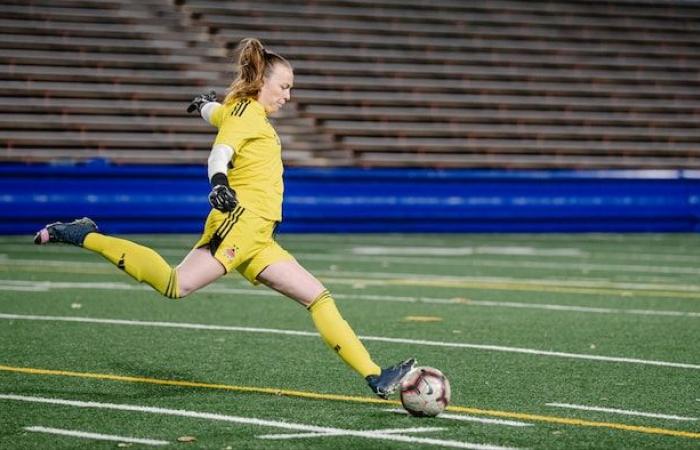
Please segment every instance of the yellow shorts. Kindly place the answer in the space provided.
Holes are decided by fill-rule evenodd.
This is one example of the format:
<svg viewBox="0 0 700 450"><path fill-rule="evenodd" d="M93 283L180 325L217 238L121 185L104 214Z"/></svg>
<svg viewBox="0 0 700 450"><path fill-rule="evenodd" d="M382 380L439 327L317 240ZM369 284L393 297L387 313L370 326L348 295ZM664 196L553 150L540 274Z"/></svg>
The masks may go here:
<svg viewBox="0 0 700 450"><path fill-rule="evenodd" d="M268 266L279 261L294 260L293 256L283 249L274 239L274 233L277 222L262 218L238 205L232 212L225 213L212 209L206 220L204 233L194 247L198 248L208 245L212 254L225 268L227 273L235 269L253 284L260 284L255 277Z"/></svg>

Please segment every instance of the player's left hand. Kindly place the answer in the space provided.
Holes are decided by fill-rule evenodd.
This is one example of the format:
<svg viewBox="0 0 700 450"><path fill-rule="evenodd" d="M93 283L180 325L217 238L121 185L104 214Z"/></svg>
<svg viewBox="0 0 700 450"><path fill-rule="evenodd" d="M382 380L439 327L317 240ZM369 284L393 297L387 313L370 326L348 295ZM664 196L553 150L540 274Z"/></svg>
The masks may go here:
<svg viewBox="0 0 700 450"><path fill-rule="evenodd" d="M222 212L229 212L235 209L238 203L236 196L235 191L228 186L224 185L215 185L209 195L209 202L212 207Z"/></svg>
<svg viewBox="0 0 700 450"><path fill-rule="evenodd" d="M203 106L208 103L217 101L216 94L215 90L211 90L208 94L201 94L195 97L191 102L187 109L187 113L192 113L195 109L200 113Z"/></svg>

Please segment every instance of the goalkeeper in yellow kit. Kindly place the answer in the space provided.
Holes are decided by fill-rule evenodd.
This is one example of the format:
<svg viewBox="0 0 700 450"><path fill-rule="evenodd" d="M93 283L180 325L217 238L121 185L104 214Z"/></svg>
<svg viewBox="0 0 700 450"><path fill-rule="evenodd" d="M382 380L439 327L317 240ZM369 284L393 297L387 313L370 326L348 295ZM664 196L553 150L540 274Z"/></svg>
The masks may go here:
<svg viewBox="0 0 700 450"><path fill-rule="evenodd" d="M183 297L209 284L234 269L254 284L262 283L305 306L322 338L346 363L366 379L373 392L384 399L393 392L415 364L413 358L383 370L372 360L368 352L336 308L334 300L324 286L274 240L274 231L280 221L283 190L283 170L280 139L266 117L277 111L289 101L294 78L292 68L288 61L276 53L267 51L257 39L244 39L239 46L236 76L222 105L217 102L213 93L198 96L191 102L188 112L198 111L205 120L217 128L218 132L208 159L208 174L212 187L209 199L212 209L206 220L204 232L194 247L178 266L173 268L156 251L130 241L101 234L92 220L85 218L68 223L59 222L48 225L36 234L35 244L59 242L81 246L100 254L138 281L147 283L164 296L175 299Z"/></svg>

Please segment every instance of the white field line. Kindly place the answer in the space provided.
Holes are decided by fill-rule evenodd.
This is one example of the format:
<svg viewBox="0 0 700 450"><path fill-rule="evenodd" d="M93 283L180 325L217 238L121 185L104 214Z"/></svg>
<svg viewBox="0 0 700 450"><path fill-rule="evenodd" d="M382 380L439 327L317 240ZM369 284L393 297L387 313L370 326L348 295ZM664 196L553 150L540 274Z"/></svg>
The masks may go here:
<svg viewBox="0 0 700 450"><path fill-rule="evenodd" d="M513 244L489 245L473 245L457 247L453 246L419 246L415 247L395 246L370 246L357 244L349 250L356 255L383 256L438 256L453 257L479 255L524 256L551 257L564 257L584 259L598 258L626 260L630 259L636 262L643 261L650 261L658 264L658 261L686 263L697 263L698 255L666 253L635 253L631 254L607 251L598 249L593 250L578 248L558 248L525 246ZM337 254L347 250L342 248L341 252L330 253ZM521 262L529 262L521 258Z"/></svg>
<svg viewBox="0 0 700 450"><path fill-rule="evenodd" d="M495 241L501 244L523 243L530 244L537 242L549 243L562 241L570 245L572 240L572 234L554 233L550 234L534 233L508 233L500 234L494 237L466 233L463 240L470 242L486 242L491 244ZM658 242L664 240L665 233L650 233L637 237L633 235L618 233L584 233L576 235L578 241L608 243L635 240L633 241ZM390 241L405 242L407 236L411 236L411 233L394 233L356 234L350 233L344 235L349 242L361 244L375 241L382 245ZM335 239L334 234L308 234L282 235L286 239L293 241L317 242L321 243ZM443 237L438 233L420 234L421 240L432 245L449 245L455 243L449 236Z"/></svg>
<svg viewBox="0 0 700 450"><path fill-rule="evenodd" d="M698 255L684 254L650 253L637 253L631 252L622 254L615 252L595 251L595 256L599 258L611 261L616 260L626 261L627 260L632 260L635 262L643 262L647 261L658 264L661 263L685 263L696 264L700 258Z"/></svg>
<svg viewBox="0 0 700 450"><path fill-rule="evenodd" d="M595 259L609 262L618 261L623 264L628 261L633 261L635 266L642 262L649 262L653 264L665 263L688 264L696 264L700 256L686 254L682 255L676 254L652 253L629 253L623 254L596 250L592 251L581 250L581 255L576 258L573 254L569 255L559 255L553 254L547 255L547 248L537 252L537 259L528 259L528 255L515 253L505 256L518 256L516 261L526 267L530 262L541 262L543 258L552 260L562 257L568 257L570 263L579 260L584 263L595 264ZM447 252L439 257L423 256L419 259L391 256L391 254L371 256L363 253L349 254L342 250L328 253L310 253L294 252L294 255L304 255L312 259L317 255L319 260L328 259L332 256L339 260L348 259L352 261L379 262L392 262L421 265L425 262L438 265L453 266L466 263L478 265L483 259L465 259L463 256L504 255L505 251L500 253L496 251L488 253L481 253L477 251L472 255L458 255L459 251L452 255ZM505 263L506 261L492 259L487 261L495 262L500 261Z"/></svg>
<svg viewBox="0 0 700 450"><path fill-rule="evenodd" d="M653 265L568 262L547 262L539 260L528 260L507 258L495 260L490 260L481 258L472 260L421 257L417 258L382 256L371 257L348 254L328 254L298 252L294 254L300 261L326 261L343 263L350 262L365 262L375 265L382 262L404 265L417 265L423 267L437 266L456 267L460 265L466 267L527 268L553 270L569 270L595 272L620 272L673 275L700 275L700 268L694 267L664 266L658 265L659 260ZM83 261L60 261L7 258L0 261L4 265L45 266L54 267L68 266L78 267L86 265L101 267L108 267L108 263L87 263ZM177 256L182 256L180 251ZM48 264L42 264L42 260Z"/></svg>
<svg viewBox="0 0 700 450"><path fill-rule="evenodd" d="M625 415L631 416L635 416L682 421L697 421L699 418L664 414L637 411L593 406L580 405L564 403L548 403L545 405L553 407L589 411L602 412Z"/></svg>
<svg viewBox="0 0 700 450"><path fill-rule="evenodd" d="M540 233L506 233L502 235L498 235L499 242L523 242L542 241L546 242L557 241L561 241L570 242L572 239L570 234L563 234L557 233L551 234L552 238L545 237ZM395 240L402 243L410 233L388 233L385 235L380 233L368 234L355 234L351 233L347 235L349 240L354 241L366 242L375 240L383 244L388 240ZM583 233L579 236L587 241L617 242L623 238L628 239L627 236L621 233ZM295 239L310 241L327 241L332 240L334 235L321 233L317 234L313 234L286 235L290 240ZM431 243L435 242L449 244L449 235L444 237L439 233L421 233L420 236L425 240ZM472 234L467 233L465 239L473 241L482 241L491 242L494 240L488 236L482 238L478 233ZM644 239L657 240L664 234L658 233L651 233L644 235Z"/></svg>
<svg viewBox="0 0 700 450"><path fill-rule="evenodd" d="M669 243L668 234L653 235L649 234L643 234L636 236L628 234L621 234L617 235L603 234L597 236L589 234L583 235L575 234L572 240L572 234L543 233L541 234L513 234L488 236L466 235L459 235L465 239L456 239L433 238L429 236L421 236L421 245L432 246L454 246L458 243L464 245L534 246L541 248L549 248L554 246L583 248L588 251L590 246L597 250L607 251L610 245L623 245L627 252L648 254L654 251L659 251L666 254L681 254L685 255L693 253L693 248L681 247L677 239L672 239ZM343 235L345 245L389 245L404 246L410 234L398 234L394 235L375 235L376 239L363 239L364 236ZM316 243L311 238L309 244L325 245L329 242L334 243L334 235L328 235L326 240L323 236L317 236ZM282 235L283 242L292 244L303 239L306 235ZM683 241L699 242L692 237ZM359 236L361 239L352 239Z"/></svg>
<svg viewBox="0 0 700 450"><path fill-rule="evenodd" d="M397 246L358 246L352 247L351 252L358 255L389 256L459 256L482 255L528 256L581 257L589 254L577 248L537 248L529 246L493 246L464 246L460 247L428 246L405 247Z"/></svg>
<svg viewBox="0 0 700 450"><path fill-rule="evenodd" d="M418 257L414 258L382 256L369 257L340 254L328 254L306 253L296 252L295 256L301 260L334 261L340 263L351 261L358 262L378 263L382 261L399 264L417 265L426 267L439 265L452 267L467 266L505 268L512 268L560 270L619 272L665 274L686 274L695 275L700 274L700 268L683 266L661 266L652 264L648 265L570 262L559 261L555 262L545 262L538 260L514 260L506 259L490 260L482 258L475 259L447 260L443 259Z"/></svg>
<svg viewBox="0 0 700 450"><path fill-rule="evenodd" d="M58 260L40 259L24 259L9 258L0 260L0 264L12 266L15 265L34 266L51 267L55 267L59 268L63 267L82 268L90 268L94 267L107 268L115 266L101 259L92 262L84 261Z"/></svg>
<svg viewBox="0 0 700 450"><path fill-rule="evenodd" d="M700 364L683 363L620 357L547 351L524 348L490 345L408 339L373 336L360 336L361 340L401 344L449 348L461 348L501 352L584 360L654 366L685 369L700 370ZM137 326L171 328L217 331L228 331L286 335L312 337L319 337L318 333L303 331L263 328L244 327L171 322L142 321L66 316L50 316L7 314L0 313L0 319L12 320L45 321Z"/></svg>
<svg viewBox="0 0 700 450"><path fill-rule="evenodd" d="M274 434L269 434L256 436L257 438L271 440L283 440L303 438L325 437L334 436L348 436L344 433L339 432L337 433L296 433ZM426 427L424 428L384 429L378 430L363 430L380 434L402 434L409 433L432 432L441 431L446 428L434 427Z"/></svg>
<svg viewBox="0 0 700 450"><path fill-rule="evenodd" d="M661 255L689 257L687 249L677 249L680 255L670 251L664 234L645 234L638 239L631 235L603 233L605 234L587 233L583 235L577 235L575 241L577 247L584 247L584 251L592 251L585 248L590 245L597 247L593 250L597 255L600 248L610 244L625 244L625 253L635 259L639 255ZM477 246L538 246L545 249L551 247L553 243L568 247L572 246L572 236L565 234L527 234L523 233L492 236L481 239L473 235L462 235L459 244ZM343 234L344 244L349 246L390 245L403 246L413 234L384 233L382 234ZM170 235L166 237L155 235L129 235L131 240L148 242L161 248L178 250L182 256L193 245L197 237L190 235ZM291 247L298 243L319 246L325 249L329 242L337 246L338 234L283 234L277 237L283 245ZM434 235L420 235L421 245L451 247L456 245L455 239L447 239ZM664 253L650 253L650 245L663 249ZM27 251L24 245L22 251Z"/></svg>
<svg viewBox="0 0 700 450"><path fill-rule="evenodd" d="M627 247L625 253L614 252L598 249L535 247L523 247L517 243L491 244L487 245L475 243L468 248L474 249L474 254L481 255L485 254L498 255L520 256L519 261L526 263L530 261L522 258L529 256L548 257L577 257L587 261L594 257L609 261L618 260L622 261L631 260L636 263L647 261L657 264L661 262L674 263L697 263L700 256L688 254L664 253L650 253L646 248L644 252L630 252ZM455 257L467 256L468 250L460 250L466 247L457 247L457 251L450 252L453 243L436 243L434 248L448 250L446 251L436 250L435 253L443 253L444 258L436 258L424 257L417 261L411 259L386 257L380 260L420 264L430 263L432 265L454 265ZM178 258L183 258L195 240L184 241L178 242L161 242L158 246L158 252L163 256ZM76 254L76 248L71 246L54 246L49 249L40 249L47 254ZM27 245L9 244L4 245L0 244L3 251L26 254ZM352 249L343 248L330 253L335 259L344 260L348 258L353 259ZM303 255L309 259L314 256L324 256L317 253L304 253L292 251L295 256ZM289 240L288 246L292 247L300 240L298 235ZM327 243L317 242L319 249L327 250ZM362 261L376 262L378 258L363 258ZM367 246L367 243L356 243L355 246ZM402 249L406 247L389 247L389 249ZM520 250L520 248L532 248L533 250ZM309 250L309 245L303 247ZM155 242L154 238L148 241ZM0 254L0 260L4 255Z"/></svg>
<svg viewBox="0 0 700 450"><path fill-rule="evenodd" d="M461 276L434 274L398 272L380 272L374 270L365 272L333 270L315 270L315 274L331 277L355 277L360 282L373 282L380 283L387 280L400 280L405 279L451 283L468 282L511 283L560 287L623 289L628 290L662 290L700 293L700 284L659 283L619 282L604 279L586 279L568 280L544 278L521 278L486 276ZM114 269L112 264L100 262L85 262L53 260L19 260L13 259L7 261L8 265L23 264L34 266L80 269L93 269L97 268Z"/></svg>
<svg viewBox="0 0 700 450"><path fill-rule="evenodd" d="M37 426L36 426L26 427L24 429L31 432L37 432L74 437L97 440L141 444L155 446L169 445L171 443L167 441L135 438L87 432L73 430L69 430Z"/></svg>
<svg viewBox="0 0 700 450"><path fill-rule="evenodd" d="M550 249L554 245L578 249L584 252L598 255L600 251L609 251L608 245L613 244L623 245L628 256L634 261L638 255L653 255L688 258L688 253L678 249L678 253L668 249L663 240L650 235L645 235L639 239L632 241L628 235L607 235L595 236L588 234L578 239L579 236L548 234L516 234L505 235L499 234L496 239L475 239L471 236L466 236L460 240L435 238L431 236L421 236L421 245L439 247L455 247L459 245L478 247L483 246L489 246L493 247L524 246L533 247L541 249ZM400 247L405 246L407 237L411 238L411 234L388 234L371 236L361 235L353 235L348 239L339 242L348 246L393 246ZM330 242L335 245L340 241L337 235L281 235L280 239L284 245L290 246L300 243L316 244L323 246ZM649 244L654 244L661 253L650 251ZM190 241L182 241L182 245L190 244Z"/></svg>
<svg viewBox="0 0 700 450"><path fill-rule="evenodd" d="M498 419L489 419L461 414L440 413L434 420L438 420L442 419L451 420L475 422L484 424L505 426L522 427L526 427L533 426L533 424L524 422ZM386 409L385 411L397 414L407 415L409 413L402 409Z"/></svg>
<svg viewBox="0 0 700 450"><path fill-rule="evenodd" d="M9 280L0 280L0 290L7 291L15 290L20 291L32 289L36 291L40 291L47 292L52 290L65 289L84 289L107 290L144 290L142 291L153 290L149 287L144 285L134 283L112 282L63 282L41 281Z"/></svg>
<svg viewBox="0 0 700 450"><path fill-rule="evenodd" d="M333 293L334 299L347 300L355 299L359 300L410 303L417 303L507 308L532 309L567 312L607 314L623 314L653 316L691 317L700 317L700 312L692 312L665 310L649 310L609 308L518 302L484 301L451 297L447 298L379 295L359 294L347 294ZM36 281L0 280L0 291L22 291L45 292L58 289L134 290L153 291L150 287L134 283L110 282L60 282ZM225 294L235 294L272 297L279 298L280 294L266 289L250 288L231 288L222 286L210 285L202 290L202 292Z"/></svg>
<svg viewBox="0 0 700 450"><path fill-rule="evenodd" d="M333 254L340 255L343 251L347 255L407 255L440 256L498 255L515 256L561 257L586 258L590 256L590 252L576 248L559 248L537 247L517 245L480 245L455 247L451 246L423 246L417 247L357 245L351 248L338 250ZM170 248L158 244L158 253L164 256L184 257L195 240L191 242ZM77 249L68 246L64 247L53 246L45 253L58 254L75 254ZM26 253L27 245L0 244L2 250L7 252Z"/></svg>
<svg viewBox="0 0 700 450"><path fill-rule="evenodd" d="M344 433L348 436L370 439L400 442L415 444L437 445L447 447L480 450L507 450L511 448L491 445L448 440L421 438L409 436L376 433L376 432L325 427L292 422L262 419L247 417L224 415L215 413L181 410L134 405L78 401L52 398L35 397L7 394L1 394L0 399L67 406L82 408L125 411L191 418L274 428L315 433Z"/></svg>
<svg viewBox="0 0 700 450"><path fill-rule="evenodd" d="M365 272L330 270L318 270L316 274L332 277L359 277L359 282L365 280L383 282L390 280L402 280L406 279L413 280L452 283L468 282L479 283L492 283L515 284L539 286L572 288L598 288L632 290L662 290L700 293L700 285L686 285L674 283L663 284L659 283L619 282L598 279L578 280L544 279L501 277L434 275L422 273L388 272L369 271Z"/></svg>
<svg viewBox="0 0 700 450"><path fill-rule="evenodd" d="M33 286L28 286L30 285L25 286L9 284L4 284L0 283L0 292L5 291L33 292L45 292L49 290L45 288L47 287L37 285Z"/></svg>
<svg viewBox="0 0 700 450"><path fill-rule="evenodd" d="M433 265L450 266L454 267L456 262L463 263L467 262L478 266L482 258L466 261L458 256L452 257L422 257L418 260L402 257L372 257L352 254L346 251L325 253L325 248L323 253L311 253L291 251L296 256L303 257L307 259L326 260L342 262L346 261L369 262L375 264L379 262L414 264L422 266ZM700 256L684 254L642 253L630 253L622 255L618 253L597 251L594 258L609 262L618 261L622 264L631 259L637 267L639 263L648 262L652 265L657 265L661 263L692 264L697 264ZM174 258L183 258L187 252L179 250L158 250L161 255ZM517 262L526 267L531 262L542 262L539 254L536 260L528 259L524 256L518 257ZM583 261L592 264L593 255L588 254L580 257ZM490 260L489 264L496 264L498 260ZM546 254L546 248L541 252ZM552 254L550 258L556 258ZM497 255L496 251L492 255Z"/></svg>

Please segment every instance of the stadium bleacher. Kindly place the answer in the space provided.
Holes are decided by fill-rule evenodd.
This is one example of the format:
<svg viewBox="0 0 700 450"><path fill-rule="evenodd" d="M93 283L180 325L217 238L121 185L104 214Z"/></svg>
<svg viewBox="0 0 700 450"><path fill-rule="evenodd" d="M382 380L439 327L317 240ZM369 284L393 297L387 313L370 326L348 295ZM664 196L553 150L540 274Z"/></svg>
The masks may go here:
<svg viewBox="0 0 700 450"><path fill-rule="evenodd" d="M211 128L183 111L191 96L214 87L221 95L232 77L231 52L241 38L254 36L292 61L296 75L293 102L276 122L288 164L306 166L393 166L527 168L700 168L700 2L603 0L465 2L454 0L318 0L302 3L271 0L225 2L210 0L6 0L0 7L0 136L2 161L86 160L101 157L120 162L203 163L213 136Z"/></svg>

